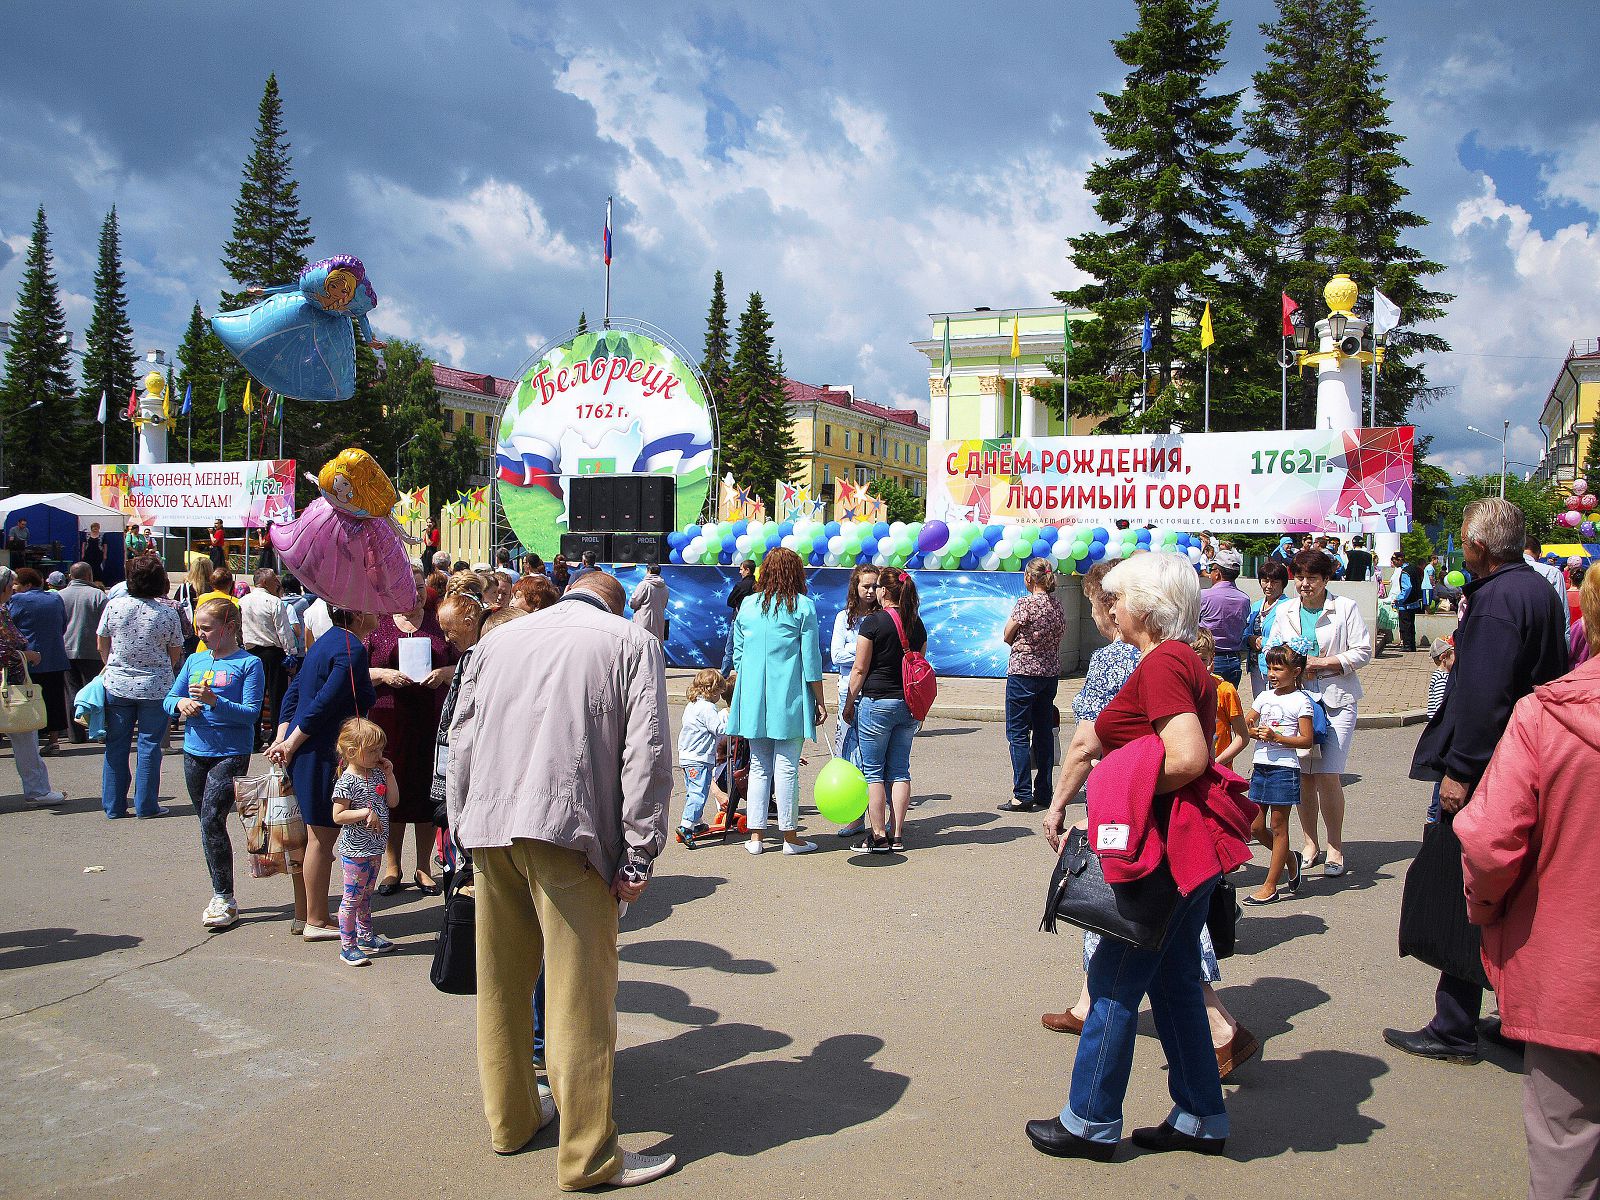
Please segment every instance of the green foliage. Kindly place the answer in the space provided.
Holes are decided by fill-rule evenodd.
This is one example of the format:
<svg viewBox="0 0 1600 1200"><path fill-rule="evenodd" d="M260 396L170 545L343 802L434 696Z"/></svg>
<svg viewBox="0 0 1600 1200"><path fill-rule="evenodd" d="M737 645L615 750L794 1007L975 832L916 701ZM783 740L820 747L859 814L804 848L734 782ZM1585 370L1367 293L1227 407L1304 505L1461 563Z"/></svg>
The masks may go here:
<svg viewBox="0 0 1600 1200"><path fill-rule="evenodd" d="M728 394L730 375L729 352L729 328L726 299L722 274L719 269L715 274L713 294L707 318L704 352L701 368L712 404L720 408Z"/></svg>
<svg viewBox="0 0 1600 1200"><path fill-rule="evenodd" d="M1427 455L1431 447L1432 436L1420 436L1415 439L1413 461L1412 521L1417 527L1434 526L1447 518L1446 509L1454 484L1449 473L1427 461Z"/></svg>
<svg viewBox="0 0 1600 1200"><path fill-rule="evenodd" d="M1542 541L1572 541L1573 532L1555 524L1556 516L1564 510L1564 503L1568 490L1556 484L1537 481L1525 481L1514 476L1507 476L1505 498L1523 510L1529 535ZM1500 476L1497 472L1468 478L1451 489L1441 507L1444 532L1455 534L1458 551L1463 510L1474 500L1499 496Z"/></svg>
<svg viewBox="0 0 1600 1200"><path fill-rule="evenodd" d="M1427 563L1435 552L1434 544L1420 526L1416 526L1410 531L1400 536L1400 548L1406 562L1422 565Z"/></svg>
<svg viewBox="0 0 1600 1200"><path fill-rule="evenodd" d="M1233 427L1235 409L1247 409L1227 378L1243 346L1244 306L1221 272L1243 233L1232 207L1239 189L1242 152L1231 148L1239 92L1211 94L1207 86L1223 65L1229 23L1217 20L1217 0L1138 0L1138 27L1112 45L1129 70L1121 91L1100 93L1104 110L1093 117L1112 153L1091 169L1086 182L1105 228L1070 239L1071 259L1093 282L1055 297L1071 306L1090 309L1096 319L1076 324L1070 362L1073 412L1101 416L1117 414L1107 428L1132 425L1121 413L1141 391L1143 314L1150 313L1153 337L1149 359L1156 402L1143 424L1162 428L1174 421L1199 429L1204 355L1199 344L1199 319L1208 300L1218 341L1212 352L1214 428ZM1061 397L1047 388L1040 397L1059 414Z"/></svg>
<svg viewBox="0 0 1600 1200"><path fill-rule="evenodd" d="M1579 474L1586 482L1589 491L1600 496L1600 432L1592 432L1589 437Z"/></svg>
<svg viewBox="0 0 1600 1200"><path fill-rule="evenodd" d="M867 486L868 495L885 501L889 521L910 523L924 520L924 504L913 492L886 477L878 477Z"/></svg>
<svg viewBox="0 0 1600 1200"><path fill-rule="evenodd" d="M778 368L771 335L771 322L759 293L752 293L738 326L738 341L723 401L718 407L723 469L730 472L741 485L754 489L759 495L772 495L778 481L791 478L800 463L789 420L782 376Z"/></svg>
<svg viewBox="0 0 1600 1200"><path fill-rule="evenodd" d="M138 362L127 307L126 282L121 262L119 226L114 206L105 219L99 237L97 270L95 275L93 312L87 333L77 423L80 434L79 456L85 468L99 459L101 428L97 419L102 394L106 397L108 455L114 442L116 412L125 410L126 399L134 383ZM73 477L82 476L81 468Z"/></svg>
<svg viewBox="0 0 1600 1200"><path fill-rule="evenodd" d="M10 343L6 351L4 383L0 385L0 430L4 438L5 476L0 482L11 492L50 491L88 485L87 473L81 470L77 392L70 367L66 321L54 272L45 212L42 206L38 209L26 257L23 281L11 318Z"/></svg>
<svg viewBox="0 0 1600 1200"><path fill-rule="evenodd" d="M173 413L180 413L185 393L191 396L190 417L175 416L175 425L169 437L169 457L176 460L181 451L187 461L211 461L217 452L218 415L216 411L217 391L235 364L209 327L198 303L193 308L178 354L180 365ZM233 398L237 402L241 397L236 393Z"/></svg>
<svg viewBox="0 0 1600 1200"><path fill-rule="evenodd" d="M577 325L577 333L582 334L588 332L588 327L586 311L581 310Z"/></svg>
<svg viewBox="0 0 1600 1200"><path fill-rule="evenodd" d="M1413 406L1436 397L1417 358L1425 352L1448 352L1448 343L1417 328L1442 316L1450 295L1428 289L1426 281L1443 270L1403 240L1428 222L1405 206L1409 193L1396 178L1409 164L1399 151L1405 139L1390 128L1384 76L1366 0L1278 0L1279 20L1262 26L1269 59L1253 80L1254 107L1245 116L1245 143L1257 158L1244 177L1243 198L1251 217L1250 234L1234 267L1249 299L1252 352L1246 364L1257 389L1275 388L1279 374L1275 359L1282 345L1280 292L1289 292L1311 322L1323 314L1322 288L1333 273L1346 272L1362 289L1358 315L1368 315L1374 286L1400 307L1404 328L1392 332L1378 387L1378 424L1402 423ZM1309 426L1315 413L1315 374L1290 373L1290 425Z"/></svg>
<svg viewBox="0 0 1600 1200"><path fill-rule="evenodd" d="M233 235L224 247L223 267L241 288L272 287L295 280L308 263L305 252L313 243L309 220L300 213L291 157L282 119L282 102L274 73L267 80L258 111L258 125L250 155L244 165L239 196L234 207ZM243 291L223 295L223 307L229 310L249 301Z"/></svg>

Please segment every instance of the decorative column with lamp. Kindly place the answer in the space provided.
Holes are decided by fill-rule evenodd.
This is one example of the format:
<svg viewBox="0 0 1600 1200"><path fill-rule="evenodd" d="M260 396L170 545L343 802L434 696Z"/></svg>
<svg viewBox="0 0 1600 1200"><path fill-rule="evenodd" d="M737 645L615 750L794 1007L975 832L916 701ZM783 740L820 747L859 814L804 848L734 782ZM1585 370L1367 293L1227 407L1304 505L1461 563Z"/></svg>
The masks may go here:
<svg viewBox="0 0 1600 1200"><path fill-rule="evenodd" d="M1491 434L1471 425L1466 426L1467 430L1493 441L1499 440L1502 450L1502 464L1499 494L1499 498L1503 500L1505 496L1505 492L1508 462L1507 455L1507 443L1509 431L1509 418L1503 421L1503 429L1502 436L1497 439Z"/></svg>

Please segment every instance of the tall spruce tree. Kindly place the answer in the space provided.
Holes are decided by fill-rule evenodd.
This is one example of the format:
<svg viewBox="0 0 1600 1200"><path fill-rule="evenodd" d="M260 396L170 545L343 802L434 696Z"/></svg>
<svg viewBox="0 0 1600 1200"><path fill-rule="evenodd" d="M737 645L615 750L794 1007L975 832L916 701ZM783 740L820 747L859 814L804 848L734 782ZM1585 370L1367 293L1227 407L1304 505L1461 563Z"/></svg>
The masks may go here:
<svg viewBox="0 0 1600 1200"><path fill-rule="evenodd" d="M728 314L722 271L715 272L713 292L706 323L705 343L701 371L711 395L712 403L720 408L724 402L730 375L730 355Z"/></svg>
<svg viewBox="0 0 1600 1200"><path fill-rule="evenodd" d="M771 334L772 323L759 292L751 294L738 326L737 341L723 403L719 407L723 470L732 472L736 481L763 496L774 494L777 481L789 479L798 466L799 457L789 420L782 376L778 369Z"/></svg>
<svg viewBox="0 0 1600 1200"><path fill-rule="evenodd" d="M80 434L79 455L87 465L99 460L101 429L97 416L104 395L107 412L107 454L121 443L110 435L115 414L123 408L135 379L138 363L127 307L126 282L121 261L120 234L116 210L114 206L103 221L99 238L97 267L94 279L93 313L87 333L77 423Z"/></svg>
<svg viewBox="0 0 1600 1200"><path fill-rule="evenodd" d="M1198 320L1209 301L1217 342L1212 354L1213 428L1229 427L1253 402L1236 394L1229 377L1244 350L1242 301L1228 281L1226 268L1243 232L1232 207L1239 190L1242 152L1231 147L1240 92L1214 93L1207 89L1222 65L1230 23L1217 19L1218 0L1138 0L1137 28L1111 45L1129 69L1122 91L1100 93L1103 110L1093 116L1112 153L1088 172L1087 184L1106 229L1069 239L1072 260L1093 282L1055 295L1059 301L1094 312L1094 320L1075 324L1071 371L1074 413L1112 417L1108 426L1136 424L1118 412L1141 392L1141 327L1146 311L1152 320L1151 378L1145 386L1155 396L1138 425L1162 429L1175 420L1192 429L1200 428L1202 356ZM1041 394L1059 412L1059 389Z"/></svg>
<svg viewBox="0 0 1600 1200"><path fill-rule="evenodd" d="M588 332L588 324L585 310L581 310L577 325L577 333L582 334Z"/></svg>
<svg viewBox="0 0 1600 1200"><path fill-rule="evenodd" d="M223 266L242 291L223 294L223 308L233 308L248 302L247 289L254 287L267 288L294 281L307 264L306 251L313 243L309 219L300 214L297 182L293 176L290 149L283 123L282 102L275 74L270 74L258 110L258 124L249 157L244 164L239 196L234 207L233 235L224 246Z"/></svg>
<svg viewBox="0 0 1600 1200"><path fill-rule="evenodd" d="M1240 281L1251 294L1252 366L1258 384L1272 383L1282 335L1279 292L1288 292L1312 322L1326 315L1321 290L1332 273L1347 272L1361 287L1360 315L1368 315L1374 286L1400 307L1404 327L1392 334L1378 386L1379 424L1402 423L1413 406L1435 395L1417 358L1421 353L1449 351L1446 341L1417 327L1441 316L1451 296L1428 288L1428 279L1443 269L1405 242L1426 220L1406 207L1408 192L1396 178L1409 164L1400 152L1404 139L1390 128L1384 76L1366 0L1278 0L1278 20L1262 27L1269 59L1254 77L1255 106L1245 116L1245 142L1260 158L1245 174L1242 192L1252 223L1240 262ZM1290 425L1308 425L1314 415L1315 379L1291 374Z"/></svg>
<svg viewBox="0 0 1600 1200"><path fill-rule="evenodd" d="M236 366L213 334L197 301L194 305L178 354L180 368L176 382L173 429L169 433L169 457L175 461L181 455L188 461L212 461L217 453L218 415L216 411L217 394L229 371ZM190 415L182 416L182 410L186 395L190 404Z"/></svg>
<svg viewBox="0 0 1600 1200"><path fill-rule="evenodd" d="M70 366L66 321L54 272L45 210L38 208L26 257L23 281L10 323L10 342L6 353L4 382L0 386L0 435L4 442L4 476L0 483L8 492L59 491L65 486L88 485L86 473L81 474L76 388Z"/></svg>

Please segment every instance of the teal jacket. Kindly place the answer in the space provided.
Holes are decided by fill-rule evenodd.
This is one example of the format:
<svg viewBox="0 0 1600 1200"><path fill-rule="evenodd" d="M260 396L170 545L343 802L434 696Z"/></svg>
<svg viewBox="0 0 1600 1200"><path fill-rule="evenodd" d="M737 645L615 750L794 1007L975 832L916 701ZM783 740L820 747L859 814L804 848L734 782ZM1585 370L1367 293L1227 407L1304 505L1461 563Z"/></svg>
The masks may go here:
<svg viewBox="0 0 1600 1200"><path fill-rule="evenodd" d="M776 602L770 612L763 612L761 595L754 594L744 600L735 619L733 635L733 662L738 676L730 709L727 732L741 737L786 740L815 737L814 711L809 684L823 679L823 666L815 603L808 595L797 595L793 612Z"/></svg>

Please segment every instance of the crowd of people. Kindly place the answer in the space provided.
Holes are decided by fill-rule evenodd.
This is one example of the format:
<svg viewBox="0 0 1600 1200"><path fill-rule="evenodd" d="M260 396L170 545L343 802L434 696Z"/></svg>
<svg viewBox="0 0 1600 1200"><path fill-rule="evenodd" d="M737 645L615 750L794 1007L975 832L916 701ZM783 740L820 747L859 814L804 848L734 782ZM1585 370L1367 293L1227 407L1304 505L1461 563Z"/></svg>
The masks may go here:
<svg viewBox="0 0 1600 1200"><path fill-rule="evenodd" d="M308 837L294 885L293 934L337 944L341 963L364 967L394 946L373 923L372 896L410 887L437 896L443 869L471 869L477 921L478 1065L493 1149L512 1154L561 1112L557 1180L566 1189L645 1183L673 1169L672 1157L622 1150L611 1114L619 912L645 892L672 825L673 741L666 689L667 583L654 567L630 594L593 559L512 562L505 551L480 571L436 553L418 565L414 610L378 616L331 607L264 567L241 589L226 568L200 558L175 592L158 557L136 554L116 595L96 586L93 563L75 563L61 592L47 591L35 571L0 569L0 666L28 669L46 691L46 730L10 736L26 798L59 803L42 760L70 723L68 691L102 694L86 715L106 740L101 802L108 817L160 818L161 764L170 725L182 723L184 783L197 812L211 897L200 920L219 931L239 920L227 815L256 750L287 774ZM1164 937L1154 947L1085 932L1083 993L1042 1024L1079 1040L1068 1095L1058 1115L1026 1123L1027 1138L1043 1154L1110 1161L1117 1151L1141 1005L1148 996L1168 1068L1171 1112L1131 1137L1144 1150L1223 1154L1231 1126L1220 1082L1259 1051L1259 1041L1219 999L1212 894L1262 846L1267 873L1242 904L1271 905L1299 892L1311 874L1346 875L1344 788L1373 640L1358 604L1328 586L1372 571L1371 553L1359 541L1287 539L1258 566L1259 601L1238 589L1243 556L1225 541L1210 541L1199 570L1182 556L1149 551L1089 570L1082 588L1105 644L1091 655L1066 752L1058 750L1060 655L1067 622L1050 564L1033 560L1000 635L1009 649L1004 701L1013 811L1044 811L1043 834L1058 853L1087 786L1082 828L1098 850L1140 848L1102 858L1111 884L1163 874L1176 890ZM1535 1195L1573 1195L1596 1178L1600 1047L1584 1018L1600 999L1600 964L1581 914L1597 828L1581 782L1596 765L1600 570L1552 582L1525 555L1523 514L1501 500L1469 506L1460 535L1469 573L1457 635L1437 641L1429 714L1411 772L1435 785L1427 821L1463 863L1453 896L1421 879L1406 900L1450 915L1446 935L1482 948L1482 970L1442 969L1428 1025L1382 1035L1396 1049L1434 1061L1476 1061L1482 1036L1525 1046L1527 1131ZM792 855L815 851L799 824L803 743L823 736L866 780L867 812L841 832L862 855L907 851L916 733L902 661L928 647L913 575L895 567L856 566L826 646L802 559L780 547L734 583L725 658L690 679L675 747L685 793L676 838L693 848L716 804L725 829L743 798L746 849ZM1485 984L1498 998L1498 1027L1480 1023ZM1403 595L1427 595L1422 574L1397 581ZM1575 837L1544 838L1553 821L1578 828ZM329 902L335 864L343 879L337 914ZM838 674L830 715L827 659Z"/></svg>

